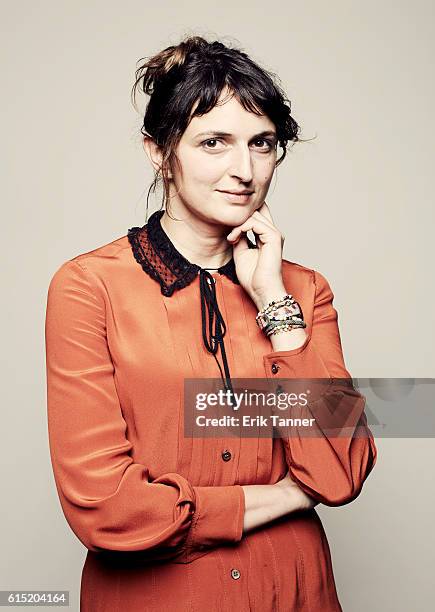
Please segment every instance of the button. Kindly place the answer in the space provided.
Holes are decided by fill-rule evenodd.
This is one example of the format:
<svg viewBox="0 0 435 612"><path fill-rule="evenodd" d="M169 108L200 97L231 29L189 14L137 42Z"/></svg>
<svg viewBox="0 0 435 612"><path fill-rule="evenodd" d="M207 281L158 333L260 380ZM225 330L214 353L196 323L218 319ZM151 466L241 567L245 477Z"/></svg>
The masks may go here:
<svg viewBox="0 0 435 612"><path fill-rule="evenodd" d="M271 367L271 370L273 374L276 374L277 373L279 369L279 365L278 365L275 363L273 363Z"/></svg>
<svg viewBox="0 0 435 612"><path fill-rule="evenodd" d="M231 452L227 450L224 450L221 455L222 459L226 462L230 460L232 456Z"/></svg>
<svg viewBox="0 0 435 612"><path fill-rule="evenodd" d="M232 568L231 573L232 578L236 580L240 578L241 575L239 570L235 569L233 569Z"/></svg>

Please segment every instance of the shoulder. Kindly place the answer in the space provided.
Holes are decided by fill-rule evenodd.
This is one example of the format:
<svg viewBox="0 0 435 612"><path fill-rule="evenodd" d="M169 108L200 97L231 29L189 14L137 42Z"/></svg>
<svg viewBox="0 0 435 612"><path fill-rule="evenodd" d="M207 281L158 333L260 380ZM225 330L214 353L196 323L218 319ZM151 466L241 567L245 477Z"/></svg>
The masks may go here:
<svg viewBox="0 0 435 612"><path fill-rule="evenodd" d="M98 246L91 250L80 253L63 262L55 268L50 281L50 287L60 283L65 280L72 279L77 280L81 277L84 281L87 277L89 283L96 279L104 279L105 275L116 266L117 267L125 261L129 260L130 247L127 234L126 234L106 243Z"/></svg>
<svg viewBox="0 0 435 612"><path fill-rule="evenodd" d="M292 291L302 293L308 291L318 298L326 294L333 294L328 280L320 271L307 267L299 263L283 259L282 270L284 283L286 287L290 287L289 291Z"/></svg>

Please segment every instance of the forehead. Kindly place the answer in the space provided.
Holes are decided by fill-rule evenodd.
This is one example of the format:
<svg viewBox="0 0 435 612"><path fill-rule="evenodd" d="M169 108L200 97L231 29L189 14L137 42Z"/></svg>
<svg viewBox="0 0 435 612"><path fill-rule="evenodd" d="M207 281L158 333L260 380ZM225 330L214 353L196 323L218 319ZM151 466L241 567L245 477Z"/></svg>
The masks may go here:
<svg viewBox="0 0 435 612"><path fill-rule="evenodd" d="M185 131L184 137L195 137L199 132L214 131L229 132L236 137L245 137L250 138L255 134L267 130L276 130L273 122L265 115L257 115L245 109L233 94L231 97L222 93L219 99L218 104L207 113L201 116L197 116L193 117Z"/></svg>

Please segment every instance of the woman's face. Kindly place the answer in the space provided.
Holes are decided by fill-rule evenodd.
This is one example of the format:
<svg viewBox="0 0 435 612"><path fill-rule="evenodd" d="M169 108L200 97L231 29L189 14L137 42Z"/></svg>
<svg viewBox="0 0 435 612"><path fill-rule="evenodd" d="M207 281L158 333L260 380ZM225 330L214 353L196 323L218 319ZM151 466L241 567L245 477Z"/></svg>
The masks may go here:
<svg viewBox="0 0 435 612"><path fill-rule="evenodd" d="M172 168L171 198L169 209L175 214L181 212L184 206L191 213L206 221L232 227L242 223L263 204L274 172L276 159L276 130L272 121L266 116L259 116L244 109L236 98L233 96L220 106L216 106L208 113L200 117L194 117L183 134L176 151L180 165ZM247 191L252 193L232 198L226 191ZM225 98L222 92L220 100Z"/></svg>

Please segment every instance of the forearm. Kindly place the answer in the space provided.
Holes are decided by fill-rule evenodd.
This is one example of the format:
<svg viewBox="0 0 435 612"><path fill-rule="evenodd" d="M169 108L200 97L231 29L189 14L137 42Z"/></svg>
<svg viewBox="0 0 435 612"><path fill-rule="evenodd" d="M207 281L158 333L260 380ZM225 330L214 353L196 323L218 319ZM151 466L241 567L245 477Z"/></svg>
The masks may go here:
<svg viewBox="0 0 435 612"><path fill-rule="evenodd" d="M286 351L298 348L302 346L305 342L308 337L304 328L299 328L288 331L282 332L269 336L272 346L272 351Z"/></svg>
<svg viewBox="0 0 435 612"><path fill-rule="evenodd" d="M302 508L301 497L295 488L290 489L271 484L273 485L246 485L242 487L244 491L245 499L244 532L265 524L284 515Z"/></svg>

